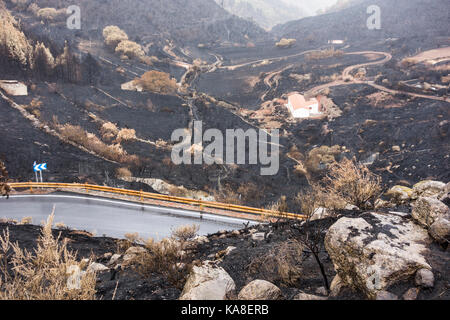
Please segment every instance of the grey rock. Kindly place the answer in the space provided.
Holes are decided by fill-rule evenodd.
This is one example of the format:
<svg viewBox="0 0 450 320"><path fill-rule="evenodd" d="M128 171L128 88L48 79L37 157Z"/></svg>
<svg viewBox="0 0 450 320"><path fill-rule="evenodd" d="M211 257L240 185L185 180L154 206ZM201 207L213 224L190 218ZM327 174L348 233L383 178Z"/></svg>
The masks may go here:
<svg viewBox="0 0 450 320"><path fill-rule="evenodd" d="M434 286L434 275L432 271L428 269L421 269L416 272L415 281L416 285L425 288L433 288Z"/></svg>
<svg viewBox="0 0 450 320"><path fill-rule="evenodd" d="M446 216L437 218L431 226L429 230L430 235L438 242L442 244L449 243L450 241L450 216L448 215Z"/></svg>
<svg viewBox="0 0 450 320"><path fill-rule="evenodd" d="M267 281L263 280L254 280L248 284L242 289L238 295L238 300L279 300L283 298L282 292L278 287L271 283Z"/></svg>
<svg viewBox="0 0 450 320"><path fill-rule="evenodd" d="M100 272L109 270L110 269L102 264L98 263L93 263L89 265L87 269L87 272Z"/></svg>
<svg viewBox="0 0 450 320"><path fill-rule="evenodd" d="M427 231L412 221L396 215L373 213L367 213L360 217L354 218L343 217L330 227L325 238L325 247L333 263L336 270L345 286L363 291L371 299L376 299L378 291L383 291L399 281L406 280L415 274L418 269L431 269L424 255L427 251L427 245L432 242Z"/></svg>
<svg viewBox="0 0 450 320"><path fill-rule="evenodd" d="M418 222L422 225L426 227L430 227L434 223L436 219L450 215L450 211L449 207L442 202L435 198L431 197L419 197L413 205L412 213L412 217Z"/></svg>
<svg viewBox="0 0 450 320"><path fill-rule="evenodd" d="M258 233L253 233L251 237L253 239L251 240L258 241L263 241L265 238L265 234L262 232Z"/></svg>
<svg viewBox="0 0 450 320"><path fill-rule="evenodd" d="M235 284L233 280L223 268L217 266L210 261L206 261L200 266L194 266L189 276L179 299L182 300L225 300L235 289Z"/></svg>

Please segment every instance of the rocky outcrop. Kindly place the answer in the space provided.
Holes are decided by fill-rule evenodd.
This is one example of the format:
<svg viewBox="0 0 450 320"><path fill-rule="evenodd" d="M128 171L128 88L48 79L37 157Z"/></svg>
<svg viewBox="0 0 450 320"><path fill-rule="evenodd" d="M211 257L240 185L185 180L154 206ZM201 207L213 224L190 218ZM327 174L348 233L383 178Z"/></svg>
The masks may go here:
<svg viewBox="0 0 450 320"><path fill-rule="evenodd" d="M385 194L386 196L396 203L403 203L411 200L412 197L414 192L413 189L403 186L397 185L389 189Z"/></svg>
<svg viewBox="0 0 450 320"><path fill-rule="evenodd" d="M238 295L238 300L278 300L282 298L282 293L280 289L276 286L268 281L262 280L254 280L248 284L242 289Z"/></svg>
<svg viewBox="0 0 450 320"><path fill-rule="evenodd" d="M409 188L405 186L397 185L388 190L385 194L388 197L395 203L403 203L416 200L420 197L431 197L438 198L444 195L449 187L445 183L438 181L426 180L418 183L413 186L413 188Z"/></svg>
<svg viewBox="0 0 450 320"><path fill-rule="evenodd" d="M438 181L426 180L418 183L413 186L413 198L424 197L440 197L444 193L446 188L446 184L442 182Z"/></svg>
<svg viewBox="0 0 450 320"><path fill-rule="evenodd" d="M417 222L429 230L430 235L437 241L442 244L448 243L450 240L450 208L444 203L433 197L419 197L413 205L412 216Z"/></svg>
<svg viewBox="0 0 450 320"><path fill-rule="evenodd" d="M229 294L231 294L235 289L235 285L234 281L224 269L215 265L212 261L205 261L200 267L194 266L189 276L179 299L182 300L225 300Z"/></svg>
<svg viewBox="0 0 450 320"><path fill-rule="evenodd" d="M431 197L419 197L413 205L412 213L412 217L423 226L429 227L439 218L445 217L450 215L450 211L449 207L439 200L435 198Z"/></svg>
<svg viewBox="0 0 450 320"><path fill-rule="evenodd" d="M412 278L419 269L431 269L425 258L427 251L427 244L432 241L424 229L406 217L392 214L367 213L357 218L341 218L329 229L325 238L325 247L331 258L336 270L344 284L352 288L362 290L370 299L376 299L379 292L384 291L396 282Z"/></svg>

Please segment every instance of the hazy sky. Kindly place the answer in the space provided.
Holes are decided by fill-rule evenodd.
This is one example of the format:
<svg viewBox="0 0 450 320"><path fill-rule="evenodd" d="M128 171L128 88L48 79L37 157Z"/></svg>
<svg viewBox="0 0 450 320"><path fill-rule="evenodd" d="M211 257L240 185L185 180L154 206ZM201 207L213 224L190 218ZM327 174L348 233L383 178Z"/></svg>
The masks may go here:
<svg viewBox="0 0 450 320"><path fill-rule="evenodd" d="M289 4L298 6L308 12L308 14L313 15L317 12L317 10L326 8L336 3L338 1L336 0L280 0L282 1Z"/></svg>

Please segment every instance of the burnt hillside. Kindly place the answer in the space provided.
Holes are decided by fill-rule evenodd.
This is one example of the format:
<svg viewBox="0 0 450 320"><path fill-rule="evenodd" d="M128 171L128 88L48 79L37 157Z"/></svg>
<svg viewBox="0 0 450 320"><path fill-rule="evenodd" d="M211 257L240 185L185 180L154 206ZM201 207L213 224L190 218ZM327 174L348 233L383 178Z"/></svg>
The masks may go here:
<svg viewBox="0 0 450 320"><path fill-rule="evenodd" d="M22 1L26 4L16 5L17 1L6 1L9 7L27 12L34 11L44 8L53 8L60 10L72 5L77 5L81 8L82 28L80 32L86 35L90 34L112 24L118 26L127 32L131 38L136 37L153 40L168 39L191 44L226 41L244 43L250 40L255 40L266 36L266 32L255 24L230 14L219 6L212 0L192 0L188 1L178 0L167 1L161 0L112 0L102 1L80 0L76 1L60 0L38 0L36 1ZM64 12L60 11L62 18L58 20L61 27L61 32L67 32ZM51 22L58 22L56 18Z"/></svg>
<svg viewBox="0 0 450 320"><path fill-rule="evenodd" d="M321 42L333 39L361 40L366 39L382 39L400 37L423 36L446 36L448 32L449 5L447 0L397 0L393 6L391 0L365 0L340 11L290 22L273 28L272 32L279 37L286 37L298 39L312 38ZM381 10L381 30L368 30L367 25L368 16L367 8L372 5L378 5Z"/></svg>

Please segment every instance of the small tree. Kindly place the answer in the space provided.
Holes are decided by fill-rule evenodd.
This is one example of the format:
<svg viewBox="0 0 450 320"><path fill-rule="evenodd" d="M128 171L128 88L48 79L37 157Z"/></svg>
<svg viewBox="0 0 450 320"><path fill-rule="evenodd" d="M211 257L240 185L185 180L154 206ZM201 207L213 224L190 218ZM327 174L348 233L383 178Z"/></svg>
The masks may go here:
<svg viewBox="0 0 450 320"><path fill-rule="evenodd" d="M292 224L291 228L298 231L298 235L296 236L296 240L304 246L313 255L322 275L324 286L329 293L330 288L328 278L325 269L324 265L321 260L319 254L323 250L324 246L324 234L326 230L323 224L307 221L307 223L300 227L296 224Z"/></svg>
<svg viewBox="0 0 450 320"><path fill-rule="evenodd" d="M123 55L129 58L130 59L137 58L141 58L145 56L145 53L142 48L138 43L128 40L124 40L119 43L115 49L115 52L119 54Z"/></svg>
<svg viewBox="0 0 450 320"><path fill-rule="evenodd" d="M123 41L128 40L128 35L122 30L119 27L115 26L108 26L103 29L103 35L105 42L105 44L109 47L113 49L115 49L119 43Z"/></svg>
<svg viewBox="0 0 450 320"><path fill-rule="evenodd" d="M169 77L171 76L167 73L152 70L145 73L140 77L142 78L135 79L136 84L141 85L143 89L149 91L164 94L172 94L176 92L177 87L176 80Z"/></svg>
<svg viewBox="0 0 450 320"><path fill-rule="evenodd" d="M48 48L42 43L38 42L35 47L33 53L34 62L33 65L33 69L37 77L47 78L52 76L55 65L55 60L52 54Z"/></svg>

